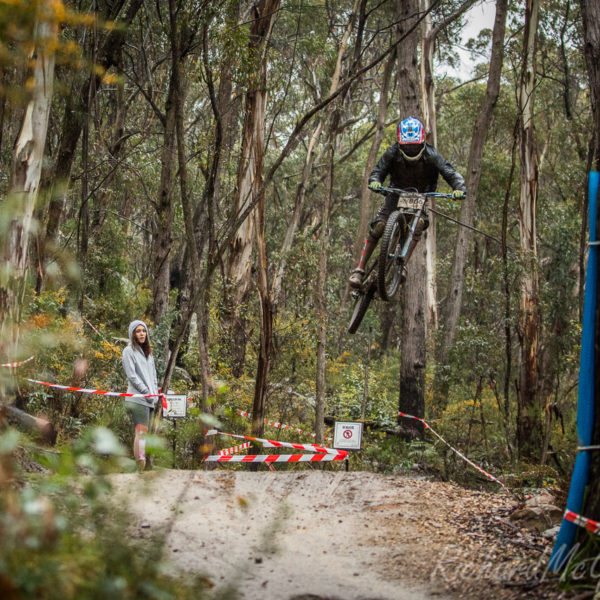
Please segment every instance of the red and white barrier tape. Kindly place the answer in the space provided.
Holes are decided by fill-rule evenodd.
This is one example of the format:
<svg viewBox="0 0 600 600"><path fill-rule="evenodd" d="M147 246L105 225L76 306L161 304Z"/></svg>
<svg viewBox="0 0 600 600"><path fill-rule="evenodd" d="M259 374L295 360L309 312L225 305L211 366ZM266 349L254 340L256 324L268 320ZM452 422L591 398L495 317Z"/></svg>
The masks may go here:
<svg viewBox="0 0 600 600"><path fill-rule="evenodd" d="M236 446L225 449L223 449L219 451L219 455L231 455L243 450L248 449L253 444L250 442L246 442L246 443Z"/></svg>
<svg viewBox="0 0 600 600"><path fill-rule="evenodd" d="M419 421L441 441L466 462L489 479L497 483L511 495L515 495L503 482L484 470L451 445L447 441L428 425L426 421L420 418L401 412L397 414L402 417Z"/></svg>
<svg viewBox="0 0 600 600"><path fill-rule="evenodd" d="M304 435L308 435L312 437L316 437L316 434L295 427L290 425L284 424L277 422L271 422L267 420L269 419L264 419L264 423L269 426L274 428L278 428L283 430L290 429ZM242 416L249 418L251 418L251 414L245 411L237 410L237 413ZM326 437L325 440L329 441L333 439L329 437Z"/></svg>
<svg viewBox="0 0 600 600"><path fill-rule="evenodd" d="M345 460L348 455L348 451L332 449L314 444L297 444L288 442L284 442L222 432L215 430L210 430L204 435L221 435L258 442L265 447L283 447L307 450L314 454L297 454L279 455L275 454L259 455L212 455L204 457L206 462L250 462L254 463L265 462L269 463L274 462L308 462Z"/></svg>
<svg viewBox="0 0 600 600"><path fill-rule="evenodd" d="M4 367L13 368L19 367L27 363L35 358L35 356L32 356L28 358L27 359L20 362L16 362L0 364L0 367Z"/></svg>
<svg viewBox="0 0 600 600"><path fill-rule="evenodd" d="M205 436L216 435L221 435L240 439L244 439L260 443L265 447L284 447L311 451L312 452L335 453L342 452L346 455L348 451L332 449L315 444L304 444L271 440L236 434L227 433L214 429L206 432Z"/></svg>
<svg viewBox="0 0 600 600"><path fill-rule="evenodd" d="M138 394L117 392L83 388L50 383L32 379L24 378L27 381L33 383L67 391L91 394L110 396L136 398L152 398L157 397L162 398L162 405L166 410L168 407L164 394Z"/></svg>
<svg viewBox="0 0 600 600"><path fill-rule="evenodd" d="M600 535L600 523L588 518L584 517L573 512L566 508L564 515L564 519L586 529L591 532L595 534Z"/></svg>
<svg viewBox="0 0 600 600"><path fill-rule="evenodd" d="M301 454L279 455L267 454L269 455L227 455L223 456L217 455L210 455L205 458L205 462L221 462L270 463L274 462L278 463L285 462L321 462L343 460L347 458L347 454Z"/></svg>
<svg viewBox="0 0 600 600"><path fill-rule="evenodd" d="M91 329L99 336L100 336L103 340L108 341L104 335L88 320L84 317L82 316L83 321L87 324L88 324Z"/></svg>

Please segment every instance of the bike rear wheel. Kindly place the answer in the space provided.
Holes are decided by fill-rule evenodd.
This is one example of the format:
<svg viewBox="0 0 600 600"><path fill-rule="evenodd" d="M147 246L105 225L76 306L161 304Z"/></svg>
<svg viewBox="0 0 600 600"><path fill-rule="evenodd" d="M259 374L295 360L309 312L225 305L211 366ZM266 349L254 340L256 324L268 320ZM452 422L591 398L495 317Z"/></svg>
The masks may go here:
<svg viewBox="0 0 600 600"><path fill-rule="evenodd" d="M404 214L400 211L395 211L388 218L381 242L381 247L379 256L377 285L380 297L385 301L391 300L396 294L402 281L402 266L400 256L404 242L404 232L405 228L404 219Z"/></svg>
<svg viewBox="0 0 600 600"><path fill-rule="evenodd" d="M374 296L375 290L375 285L370 285L364 293L360 293L356 299L353 311L348 328L348 333L353 334L356 332L363 319L370 304Z"/></svg>

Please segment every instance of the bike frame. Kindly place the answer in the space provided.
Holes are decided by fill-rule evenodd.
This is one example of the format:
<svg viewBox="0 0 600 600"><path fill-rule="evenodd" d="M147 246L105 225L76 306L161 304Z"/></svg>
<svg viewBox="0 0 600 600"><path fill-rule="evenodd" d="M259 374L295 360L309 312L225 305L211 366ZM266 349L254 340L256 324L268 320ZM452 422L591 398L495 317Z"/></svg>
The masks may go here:
<svg viewBox="0 0 600 600"><path fill-rule="evenodd" d="M400 210L405 215L410 215L410 219L405 219L409 229L399 258L405 263L408 250L415 233L419 218L428 218L427 207L427 203L428 199L433 197L444 198L452 198L452 194L433 192L426 192L422 193L415 191L401 189L383 186L377 193L384 194L393 194L397 196L397 205L396 210ZM400 206L400 200L408 198L418 200L419 204L414 207Z"/></svg>
<svg viewBox="0 0 600 600"><path fill-rule="evenodd" d="M388 302L395 295L398 284L398 273L392 275L393 278L391 292L385 287L379 287L383 283L378 281L382 277L387 280L387 266L376 269L382 259L381 253L386 251L385 262L397 261L397 269L403 269L409 258L408 254L420 218L427 219L427 202L430 197L452 198L451 194L432 192L421 193L414 191L382 186L377 193L384 194L394 194L397 198L396 208L391 212L386 221L386 229L389 225L390 218L400 212L407 230L405 237L402 241L402 247L399 254L395 254L397 248L381 248L379 257L372 257L364 277L363 283L360 289L351 292L356 302L348 331L353 334L357 329L378 289L380 298Z"/></svg>

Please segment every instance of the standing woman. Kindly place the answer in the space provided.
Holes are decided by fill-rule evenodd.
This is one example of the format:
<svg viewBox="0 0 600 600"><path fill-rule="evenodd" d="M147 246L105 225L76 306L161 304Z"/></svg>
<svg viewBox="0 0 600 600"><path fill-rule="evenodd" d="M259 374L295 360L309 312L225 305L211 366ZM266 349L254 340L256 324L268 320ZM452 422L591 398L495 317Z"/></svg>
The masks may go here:
<svg viewBox="0 0 600 600"><path fill-rule="evenodd" d="M135 426L135 434L133 450L135 459L138 467L143 470L146 466L145 445L144 437L148 430L153 417L158 399L158 387L156 370L153 356L151 351L147 327L142 320L133 320L129 326L129 343L123 351L122 360L123 367L128 380L128 393L148 395L154 395L154 397L144 398L126 398L125 403L126 408L132 419Z"/></svg>

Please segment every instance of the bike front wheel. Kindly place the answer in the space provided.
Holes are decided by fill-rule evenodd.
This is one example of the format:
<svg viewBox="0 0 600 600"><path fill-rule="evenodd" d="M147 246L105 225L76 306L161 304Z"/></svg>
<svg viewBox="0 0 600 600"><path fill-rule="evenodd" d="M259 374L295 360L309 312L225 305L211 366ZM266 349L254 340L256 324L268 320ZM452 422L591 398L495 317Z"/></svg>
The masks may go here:
<svg viewBox="0 0 600 600"><path fill-rule="evenodd" d="M396 295L403 278L403 265L400 257L404 241L404 216L401 211L395 211L388 218L381 242L378 267L378 279L377 279L379 295L385 301L389 301Z"/></svg>
<svg viewBox="0 0 600 600"><path fill-rule="evenodd" d="M375 285L370 285L364 293L360 293L356 299L348 329L349 334L354 334L357 330L362 321L371 302L374 296L375 290Z"/></svg>

